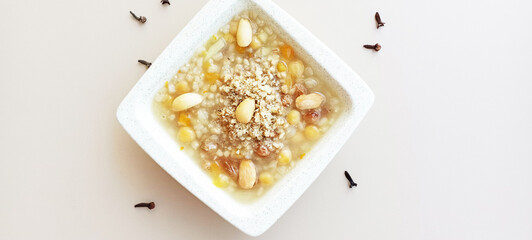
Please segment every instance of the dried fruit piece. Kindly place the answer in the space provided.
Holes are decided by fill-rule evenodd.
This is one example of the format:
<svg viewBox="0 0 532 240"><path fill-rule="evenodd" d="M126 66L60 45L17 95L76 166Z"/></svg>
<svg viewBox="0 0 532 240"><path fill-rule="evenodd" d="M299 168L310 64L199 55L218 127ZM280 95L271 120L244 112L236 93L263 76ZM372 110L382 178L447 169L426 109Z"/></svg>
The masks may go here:
<svg viewBox="0 0 532 240"><path fill-rule="evenodd" d="M304 119L306 123L313 124L317 124L319 121L321 117L321 110L319 109L310 109L312 110L308 110L303 116L303 120Z"/></svg>
<svg viewBox="0 0 532 240"><path fill-rule="evenodd" d="M234 159L226 157L220 157L216 160L218 161L221 168L227 175L235 180L237 179L239 172L238 163L239 162Z"/></svg>
<svg viewBox="0 0 532 240"><path fill-rule="evenodd" d="M268 149L265 145L260 145L255 149L255 153L259 156L262 157L266 157L270 155L270 151Z"/></svg>
<svg viewBox="0 0 532 240"><path fill-rule="evenodd" d="M238 178L238 182L241 188L246 189L250 189L254 186L257 179L257 175L256 171L255 166L251 160L245 160L240 163L240 165Z"/></svg>
<svg viewBox="0 0 532 240"><path fill-rule="evenodd" d="M307 94L308 92L307 88L302 84L298 83L297 83L293 86L295 87L294 98L296 98L300 96L300 95Z"/></svg>

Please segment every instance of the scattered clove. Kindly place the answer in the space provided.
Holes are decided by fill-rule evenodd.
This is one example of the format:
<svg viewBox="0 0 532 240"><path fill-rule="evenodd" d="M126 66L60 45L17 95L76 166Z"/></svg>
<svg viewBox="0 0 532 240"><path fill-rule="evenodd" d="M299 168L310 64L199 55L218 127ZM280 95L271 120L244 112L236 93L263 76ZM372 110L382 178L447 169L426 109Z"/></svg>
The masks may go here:
<svg viewBox="0 0 532 240"><path fill-rule="evenodd" d="M151 209L155 208L155 206L154 202L151 202L147 203L139 203L133 206L136 208L142 207L146 207L151 210Z"/></svg>
<svg viewBox="0 0 532 240"><path fill-rule="evenodd" d="M146 66L147 66L148 69L149 67L153 64L149 62L141 59L139 59L138 62Z"/></svg>
<svg viewBox="0 0 532 240"><path fill-rule="evenodd" d="M363 45L364 48L368 49L372 49L376 51L382 50L381 49L381 45L379 45L378 43L374 45Z"/></svg>
<svg viewBox="0 0 532 240"><path fill-rule="evenodd" d="M170 0L161 0L162 5L166 4L171 5L169 1Z"/></svg>
<svg viewBox="0 0 532 240"><path fill-rule="evenodd" d="M350 188L354 187L352 186L357 187L357 183L354 182L350 175L346 170L344 173L346 178L348 179L349 183L349 188Z"/></svg>
<svg viewBox="0 0 532 240"><path fill-rule="evenodd" d="M383 22L382 21L378 12L376 12L375 17L375 19L377 23L377 30L379 27L383 27L385 23Z"/></svg>
<svg viewBox="0 0 532 240"><path fill-rule="evenodd" d="M142 23L145 23L147 20L147 18L143 16L139 16L135 15L131 10L130 13L137 21L138 21Z"/></svg>

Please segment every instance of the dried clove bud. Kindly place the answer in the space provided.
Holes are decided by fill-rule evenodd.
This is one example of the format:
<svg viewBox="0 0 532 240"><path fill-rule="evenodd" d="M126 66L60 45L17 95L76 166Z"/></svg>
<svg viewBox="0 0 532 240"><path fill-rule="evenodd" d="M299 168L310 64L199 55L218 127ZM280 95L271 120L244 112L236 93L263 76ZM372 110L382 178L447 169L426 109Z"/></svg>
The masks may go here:
<svg viewBox="0 0 532 240"><path fill-rule="evenodd" d="M137 21L138 21L142 23L145 23L147 20L147 18L143 16L139 16L135 15L131 10L130 13Z"/></svg>
<svg viewBox="0 0 532 240"><path fill-rule="evenodd" d="M346 178L348 179L349 183L349 188L350 188L354 187L352 186L357 187L357 183L354 182L350 175L346 170L344 173Z"/></svg>
<svg viewBox="0 0 532 240"><path fill-rule="evenodd" d="M378 12L376 12L375 17L375 19L377 23L377 30L379 27L383 27L385 23L383 22L382 21Z"/></svg>
<svg viewBox="0 0 532 240"><path fill-rule="evenodd" d="M149 62L141 59L139 60L138 61L138 62L146 66L148 67L146 68L148 68L153 64Z"/></svg>
<svg viewBox="0 0 532 240"><path fill-rule="evenodd" d="M152 210L155 206L154 202L151 202L147 203L139 203L133 206L136 208L141 207L146 207L151 210L151 208Z"/></svg>
<svg viewBox="0 0 532 240"><path fill-rule="evenodd" d="M381 49L381 45L379 45L378 43L374 45L363 45L364 48L368 49L372 49L376 51L382 50Z"/></svg>

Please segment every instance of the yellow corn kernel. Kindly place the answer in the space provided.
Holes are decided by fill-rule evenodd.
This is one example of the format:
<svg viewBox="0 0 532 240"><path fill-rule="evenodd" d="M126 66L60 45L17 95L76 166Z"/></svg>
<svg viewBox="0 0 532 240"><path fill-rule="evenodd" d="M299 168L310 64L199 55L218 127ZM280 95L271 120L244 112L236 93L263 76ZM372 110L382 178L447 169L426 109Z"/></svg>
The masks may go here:
<svg viewBox="0 0 532 240"><path fill-rule="evenodd" d="M268 34L264 32L262 32L258 34L258 38L262 41L260 42L266 42L268 38Z"/></svg>
<svg viewBox="0 0 532 240"><path fill-rule="evenodd" d="M301 143L305 140L305 136L300 132L297 132L291 139L292 143Z"/></svg>
<svg viewBox="0 0 532 240"><path fill-rule="evenodd" d="M227 44L230 44L234 42L235 41L235 37L232 34L228 33L223 36Z"/></svg>
<svg viewBox="0 0 532 240"><path fill-rule="evenodd" d="M164 100L163 99L162 104L166 106L171 107L173 103L173 99L172 96L168 95L167 95L163 98Z"/></svg>
<svg viewBox="0 0 532 240"><path fill-rule="evenodd" d="M291 76L286 76L286 78L284 80L284 86L285 84L288 88L289 90L292 86L294 81L293 80Z"/></svg>
<svg viewBox="0 0 532 240"><path fill-rule="evenodd" d="M274 179L272 174L268 172L261 172L259 176L259 182L266 185L270 185L272 184Z"/></svg>
<svg viewBox="0 0 532 240"><path fill-rule="evenodd" d="M231 22L230 23L230 28L229 30L230 34L235 35L237 34L238 26L238 21L233 21Z"/></svg>
<svg viewBox="0 0 532 240"><path fill-rule="evenodd" d="M280 47L281 56L286 59L289 60L291 60L294 55L293 48L288 45L284 45Z"/></svg>
<svg viewBox="0 0 532 240"><path fill-rule="evenodd" d="M217 175L221 173L221 171L220 167L217 162L213 161L209 167L209 172L210 172L212 176L219 176Z"/></svg>
<svg viewBox="0 0 532 240"><path fill-rule="evenodd" d="M304 65L302 61L298 60L297 61L293 61L289 63L288 68L290 75L296 78L298 78L302 76L304 71Z"/></svg>
<svg viewBox="0 0 532 240"><path fill-rule="evenodd" d="M178 132L178 137L179 141L186 143L193 141L195 138L195 132L189 127L181 127Z"/></svg>
<svg viewBox="0 0 532 240"><path fill-rule="evenodd" d="M230 178L223 174L218 174L218 176L213 179L213 183L216 187L220 188L224 188L228 186L229 184L229 182Z"/></svg>
<svg viewBox="0 0 532 240"><path fill-rule="evenodd" d="M218 73L205 73L205 80L210 83L215 83L220 77Z"/></svg>
<svg viewBox="0 0 532 240"><path fill-rule="evenodd" d="M181 112L180 114L179 112L178 122L179 126L187 126L187 127L191 126L191 122L189 116L187 112Z"/></svg>
<svg viewBox="0 0 532 240"><path fill-rule="evenodd" d="M295 125L299 123L301 118L301 114L296 110L291 110L288 114L286 118L289 124L294 125Z"/></svg>
<svg viewBox="0 0 532 240"><path fill-rule="evenodd" d="M279 61L277 65L277 70L280 72L285 72L287 69L287 64L283 61Z"/></svg>
<svg viewBox="0 0 532 240"><path fill-rule="evenodd" d="M190 92L191 89L190 88L189 84L185 81L181 81L175 85L176 89L176 90L179 95L185 93Z"/></svg>
<svg viewBox="0 0 532 240"><path fill-rule="evenodd" d="M319 138L319 133L320 135L319 129L314 125L309 125L305 127L304 132L305 137L310 140L315 140Z"/></svg>
<svg viewBox="0 0 532 240"><path fill-rule="evenodd" d="M292 154L290 150L288 149L284 149L279 153L278 162L279 164L284 165L290 163L290 162L292 158Z"/></svg>
<svg viewBox="0 0 532 240"><path fill-rule="evenodd" d="M255 50L261 47L262 45L262 44L259 39L255 36L254 35L250 44L250 47Z"/></svg>

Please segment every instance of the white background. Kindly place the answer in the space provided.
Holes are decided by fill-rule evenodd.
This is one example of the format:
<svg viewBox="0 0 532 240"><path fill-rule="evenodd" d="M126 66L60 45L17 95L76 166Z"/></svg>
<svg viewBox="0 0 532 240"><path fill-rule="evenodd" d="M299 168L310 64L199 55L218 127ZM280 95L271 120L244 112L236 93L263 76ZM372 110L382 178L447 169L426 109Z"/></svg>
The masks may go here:
<svg viewBox="0 0 532 240"><path fill-rule="evenodd" d="M283 217L259 239L532 239L532 18L530 1L477 1L465 0L431 1L415 0L393 1L332 0L322 1L296 0L274 1L297 19L351 66L365 80L375 93L375 104L354 134L320 177ZM198 10L205 4L205 0L171 0L172 6L161 6L159 0L109 1L15 1L1 0L0 9L0 239L245 239L249 238L214 213L170 177L132 141L114 118L117 105L146 70L135 61L140 58L154 60ZM342 173L347 169L359 184L357 189L349 189ZM133 204L141 201L156 201L155 210L134 209ZM142 26L129 17L129 9L149 18ZM386 26L377 30L373 18L375 11L379 11ZM379 42L383 47L378 53L363 49L362 45Z"/></svg>

